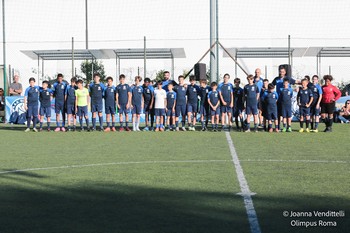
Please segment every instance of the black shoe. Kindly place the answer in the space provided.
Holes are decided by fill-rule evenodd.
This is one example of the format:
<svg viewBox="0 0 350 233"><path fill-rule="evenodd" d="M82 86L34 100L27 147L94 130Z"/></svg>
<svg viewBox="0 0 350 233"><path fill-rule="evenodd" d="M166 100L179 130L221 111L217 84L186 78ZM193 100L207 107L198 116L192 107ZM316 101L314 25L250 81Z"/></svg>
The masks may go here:
<svg viewBox="0 0 350 233"><path fill-rule="evenodd" d="M91 128L91 131L96 131L96 128Z"/></svg>
<svg viewBox="0 0 350 233"><path fill-rule="evenodd" d="M99 131L103 132L104 130L104 128L102 126Z"/></svg>
<svg viewBox="0 0 350 233"><path fill-rule="evenodd" d="M328 132L330 130L328 129L330 128L326 127L323 132Z"/></svg>
<svg viewBox="0 0 350 233"><path fill-rule="evenodd" d="M332 127L329 127L329 128L328 132L332 132Z"/></svg>
<svg viewBox="0 0 350 233"><path fill-rule="evenodd" d="M242 130L242 129L238 127L239 128L236 128L237 133L238 132L241 132Z"/></svg>
<svg viewBox="0 0 350 233"><path fill-rule="evenodd" d="M80 132L84 132L84 128L82 128L81 127Z"/></svg>

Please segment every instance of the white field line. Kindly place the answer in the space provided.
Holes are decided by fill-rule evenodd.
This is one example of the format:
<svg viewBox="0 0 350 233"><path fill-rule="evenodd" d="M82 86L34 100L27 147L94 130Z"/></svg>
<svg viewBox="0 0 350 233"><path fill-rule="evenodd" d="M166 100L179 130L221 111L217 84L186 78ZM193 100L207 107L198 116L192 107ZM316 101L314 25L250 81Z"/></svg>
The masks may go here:
<svg viewBox="0 0 350 233"><path fill-rule="evenodd" d="M273 162L290 163L341 163L345 164L350 163L350 161L331 160L287 160L269 159L242 159L239 161L244 162Z"/></svg>
<svg viewBox="0 0 350 233"><path fill-rule="evenodd" d="M241 193L239 193L243 198L250 226L251 233L261 233L260 227L258 221L257 215L253 204L252 195L254 195L250 190L242 168L233 143L231 138L230 133L226 132L225 134L231 154L235 168L240 187L241 191Z"/></svg>

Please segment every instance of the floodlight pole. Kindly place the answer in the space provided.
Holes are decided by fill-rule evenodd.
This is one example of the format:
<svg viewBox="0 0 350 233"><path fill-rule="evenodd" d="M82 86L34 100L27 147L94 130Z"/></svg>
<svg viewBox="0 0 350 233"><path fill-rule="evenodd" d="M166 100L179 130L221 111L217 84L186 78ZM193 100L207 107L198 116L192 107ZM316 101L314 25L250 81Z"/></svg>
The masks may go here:
<svg viewBox="0 0 350 233"><path fill-rule="evenodd" d="M146 36L144 36L144 78L146 78L146 58L147 60L146 53Z"/></svg>
<svg viewBox="0 0 350 233"><path fill-rule="evenodd" d="M5 0L2 0L2 10L3 32L3 69L4 87L4 94L6 97L7 93L7 85L6 66L6 44L5 27Z"/></svg>
<svg viewBox="0 0 350 233"><path fill-rule="evenodd" d="M218 67L219 65L219 57L218 36L218 0L210 0L210 45L211 45L215 44L214 48L210 51L210 72L211 82L216 81L218 81L219 73Z"/></svg>
<svg viewBox="0 0 350 233"><path fill-rule="evenodd" d="M88 49L88 0L85 0L85 17L86 27L85 32L86 30L86 36L85 34L86 38L86 49Z"/></svg>
<svg viewBox="0 0 350 233"><path fill-rule="evenodd" d="M72 37L72 79L74 76L74 37Z"/></svg>

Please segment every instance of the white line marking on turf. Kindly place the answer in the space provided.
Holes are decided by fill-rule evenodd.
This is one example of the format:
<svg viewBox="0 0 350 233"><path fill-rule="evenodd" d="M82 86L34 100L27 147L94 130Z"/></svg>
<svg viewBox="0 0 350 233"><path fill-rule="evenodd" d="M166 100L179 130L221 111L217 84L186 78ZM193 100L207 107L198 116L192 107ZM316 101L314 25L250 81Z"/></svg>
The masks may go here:
<svg viewBox="0 0 350 233"><path fill-rule="evenodd" d="M80 168L88 167L103 166L119 165L140 164L159 164L164 163L162 164L169 163L205 163L226 162L231 162L231 160L171 160L167 161L139 161L121 162L101 163L95 164L75 165L58 166L54 167L31 168L14 170L2 171L1 170L0 174L17 173L30 171L49 170L61 169Z"/></svg>
<svg viewBox="0 0 350 233"><path fill-rule="evenodd" d="M332 160L286 160L268 159L264 159L266 160L260 159L242 159L239 161L244 162L280 162L293 163L291 162L300 163L342 163L347 164L345 163L350 163L350 161L346 161Z"/></svg>
<svg viewBox="0 0 350 233"><path fill-rule="evenodd" d="M242 168L233 143L231 138L230 133L226 132L225 134L229 147L235 168L239 183L241 191L240 195L243 197L246 210L248 217L249 222L251 231L251 233L261 233L261 232L256 212L254 208L253 201L251 196L254 195L250 190Z"/></svg>

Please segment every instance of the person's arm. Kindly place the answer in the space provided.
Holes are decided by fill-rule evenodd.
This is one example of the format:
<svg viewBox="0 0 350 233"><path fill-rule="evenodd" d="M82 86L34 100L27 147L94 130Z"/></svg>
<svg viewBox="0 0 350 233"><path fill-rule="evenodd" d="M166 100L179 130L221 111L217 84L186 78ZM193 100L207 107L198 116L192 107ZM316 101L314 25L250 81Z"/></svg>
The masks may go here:
<svg viewBox="0 0 350 233"><path fill-rule="evenodd" d="M175 112L176 100L176 99L175 97L174 103L172 108L172 112Z"/></svg>
<svg viewBox="0 0 350 233"><path fill-rule="evenodd" d="M216 109L212 104L210 100L210 98L208 98L208 102L211 108L215 110Z"/></svg>
<svg viewBox="0 0 350 233"><path fill-rule="evenodd" d="M297 105L300 106L300 90L297 95Z"/></svg>
<svg viewBox="0 0 350 233"><path fill-rule="evenodd" d="M222 103L222 104L226 106L227 103L225 102L222 96L221 89L218 90L218 91L220 99Z"/></svg>
<svg viewBox="0 0 350 233"><path fill-rule="evenodd" d="M78 100L79 96L76 96L75 101L75 110L76 114L78 112L77 108L78 110Z"/></svg>
<svg viewBox="0 0 350 233"><path fill-rule="evenodd" d="M153 108L154 98L154 92L155 91L151 90L151 100L150 107L148 108L152 109Z"/></svg>
<svg viewBox="0 0 350 233"><path fill-rule="evenodd" d="M334 97L334 102L336 102L341 96L341 92L336 86L334 89L335 99Z"/></svg>
<svg viewBox="0 0 350 233"><path fill-rule="evenodd" d="M232 109L233 105L233 93L231 90L230 95L231 102L230 106Z"/></svg>
<svg viewBox="0 0 350 233"><path fill-rule="evenodd" d="M311 90L309 96L310 96L310 100L309 103L307 103L306 107L310 107L312 103L314 98L311 92Z"/></svg>
<svg viewBox="0 0 350 233"><path fill-rule="evenodd" d="M18 90L14 90L18 95L22 95L21 94L23 90L23 89L21 84L18 85L20 86Z"/></svg>
<svg viewBox="0 0 350 233"><path fill-rule="evenodd" d="M90 101L91 97L90 99L90 93L88 93L87 98L87 103L89 107L90 105Z"/></svg>
<svg viewBox="0 0 350 233"><path fill-rule="evenodd" d="M127 110L130 106L132 108L133 107L132 104L131 99L132 101L132 94L130 90L128 93L128 101L126 106Z"/></svg>
<svg viewBox="0 0 350 233"><path fill-rule="evenodd" d="M119 109L120 109L119 100L119 94L117 89L116 94L116 104L118 108Z"/></svg>
<svg viewBox="0 0 350 233"><path fill-rule="evenodd" d="M27 112L28 107L27 106L27 101L28 93L28 89L26 89L24 97L24 107Z"/></svg>

